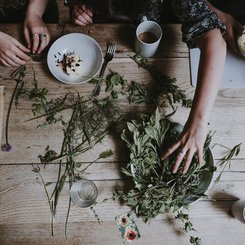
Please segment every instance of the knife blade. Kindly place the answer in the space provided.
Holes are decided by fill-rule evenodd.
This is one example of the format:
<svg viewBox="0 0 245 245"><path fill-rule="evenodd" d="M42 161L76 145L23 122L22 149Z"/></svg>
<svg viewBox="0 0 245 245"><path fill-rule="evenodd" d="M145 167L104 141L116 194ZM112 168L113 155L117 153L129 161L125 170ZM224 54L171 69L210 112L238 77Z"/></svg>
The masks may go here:
<svg viewBox="0 0 245 245"><path fill-rule="evenodd" d="M4 99L5 95L4 90L5 87L0 85L0 145L1 147L2 133L3 124L4 110Z"/></svg>

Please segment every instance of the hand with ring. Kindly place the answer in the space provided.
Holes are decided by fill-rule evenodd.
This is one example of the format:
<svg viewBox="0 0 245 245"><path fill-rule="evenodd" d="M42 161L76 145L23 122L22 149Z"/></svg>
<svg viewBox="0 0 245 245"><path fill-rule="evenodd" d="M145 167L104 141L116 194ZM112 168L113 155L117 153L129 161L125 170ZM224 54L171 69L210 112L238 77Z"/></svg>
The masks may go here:
<svg viewBox="0 0 245 245"><path fill-rule="evenodd" d="M33 15L29 14L28 16L27 14L24 23L24 35L28 46L31 50L33 54L38 53L38 54L42 52L47 46L50 40L50 35L48 30L46 26L41 17L37 15Z"/></svg>
<svg viewBox="0 0 245 245"><path fill-rule="evenodd" d="M190 165L192 161L194 154L197 154L198 162L201 163L203 158L203 148L206 138L207 127L205 123L198 125L193 124L189 126L187 122L183 131L180 136L178 141L168 148L166 152L163 153L162 158L164 160L174 153L176 154L176 159L174 165L172 169L173 173L177 172L181 164L183 164L182 172L183 174L187 172Z"/></svg>
<svg viewBox="0 0 245 245"><path fill-rule="evenodd" d="M25 65L27 62L31 60L31 59L26 53L30 52L30 50L24 46L19 42L15 39L7 34L2 32L0 32L0 62L4 65L8 67L16 67L21 65Z"/></svg>

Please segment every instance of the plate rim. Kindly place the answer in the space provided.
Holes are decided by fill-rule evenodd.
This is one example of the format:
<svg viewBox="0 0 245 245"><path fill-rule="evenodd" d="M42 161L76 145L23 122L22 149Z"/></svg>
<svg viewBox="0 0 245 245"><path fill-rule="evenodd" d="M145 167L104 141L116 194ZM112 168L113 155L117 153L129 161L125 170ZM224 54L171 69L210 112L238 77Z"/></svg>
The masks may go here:
<svg viewBox="0 0 245 245"><path fill-rule="evenodd" d="M96 76L101 69L103 62L103 52L101 47L97 41L92 37L86 34L77 32L74 32L70 33L63 35L55 40L50 47L47 54L47 62L48 68L50 72L55 78L56 79L61 82L65 84L72 85L77 85L89 82L92 79ZM99 52L101 55L101 62L99 66L98 71L92 76L84 81L80 82L66 82L58 78L51 69L50 66L50 62L51 62L49 58L51 55L52 48L53 48L55 44L63 38L68 36L72 36L73 35L79 35L85 37L89 39L94 43L95 43L98 48Z"/></svg>

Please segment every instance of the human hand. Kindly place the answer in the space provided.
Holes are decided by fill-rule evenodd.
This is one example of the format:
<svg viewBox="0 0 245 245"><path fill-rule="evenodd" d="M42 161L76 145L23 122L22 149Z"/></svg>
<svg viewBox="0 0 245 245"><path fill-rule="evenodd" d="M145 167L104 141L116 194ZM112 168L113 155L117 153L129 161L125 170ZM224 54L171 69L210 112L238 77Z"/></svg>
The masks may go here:
<svg viewBox="0 0 245 245"><path fill-rule="evenodd" d="M93 23L93 13L91 7L88 6L84 4L80 3L81 4L76 4L72 7L71 14L72 22L76 24L81 26L85 26Z"/></svg>
<svg viewBox="0 0 245 245"><path fill-rule="evenodd" d="M26 53L31 51L28 49L15 39L7 34L2 32L0 32L0 62L4 65L8 67L15 66L13 67L18 66L26 64L26 62L30 61L31 59Z"/></svg>
<svg viewBox="0 0 245 245"><path fill-rule="evenodd" d="M24 35L29 49L31 49L33 54L38 53L38 54L42 52L46 47L48 44L50 40L50 35L48 30L45 24L42 19L42 17L35 14L27 14L24 23Z"/></svg>
<svg viewBox="0 0 245 245"><path fill-rule="evenodd" d="M164 160L169 157L169 156L175 152L177 152L176 157L175 163L172 170L174 174L175 173L176 173L181 163L183 162L183 168L182 172L185 173L187 172L192 160L194 156L194 154L197 154L198 162L201 163L203 158L203 148L206 138L207 128L206 124L203 123L198 125L188 125L188 122L180 136L178 141L171 146L164 152L162 156L162 160Z"/></svg>
<svg viewBox="0 0 245 245"><path fill-rule="evenodd" d="M240 55L240 54L237 43L237 37L241 36L244 30L243 26L231 15L220 11L221 12L217 14L226 27L226 32L223 37L225 37L224 38L230 47L235 53Z"/></svg>

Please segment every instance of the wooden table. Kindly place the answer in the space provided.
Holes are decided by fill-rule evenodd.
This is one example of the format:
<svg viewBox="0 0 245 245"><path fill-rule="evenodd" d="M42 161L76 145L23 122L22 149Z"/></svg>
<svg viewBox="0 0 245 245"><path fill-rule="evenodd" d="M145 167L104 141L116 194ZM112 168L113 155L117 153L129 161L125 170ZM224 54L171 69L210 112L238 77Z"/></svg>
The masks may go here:
<svg viewBox="0 0 245 245"><path fill-rule="evenodd" d="M29 245L39 244L98 244L113 245L122 243L115 221L115 216L128 211L128 207L120 205L112 201L108 201L94 207L103 224L99 224L89 208L82 209L72 205L68 225L68 240L64 236L64 228L69 196L68 183L64 188L59 203L55 223L55 235L51 237L49 205L41 181L32 170L31 163L39 163L37 156L42 153L47 145L60 147L62 139L57 128L51 127L44 129L37 128L37 121L23 122L32 117L31 107L32 102L24 99L17 108L13 107L9 127L9 136L13 149L10 153L0 152L0 245L17 244ZM242 144L240 156L233 160L230 171L226 170L223 174L220 182L209 191L208 196L217 201L201 200L190 207L190 218L197 231L196 235L202 238L203 244L242 245L245 239L244 225L230 215L230 207L235 200L245 198L245 152ZM151 81L149 75L138 68L136 64L127 55L133 52L134 27L130 25L110 24L97 24L82 28L68 25L63 26L55 25L49 25L53 40L63 34L75 32L85 33L96 39L105 53L107 41L112 40L117 43L117 51L115 57L108 67L124 75L126 79L147 82ZM245 143L245 115L244 111L245 97L245 90L224 89L220 90L210 117L210 129L217 131L213 138L213 143L220 143L230 148L239 143ZM151 59L162 71L171 76L177 78L177 83L192 98L195 89L190 86L189 55L186 45L181 42L181 33L179 25L165 25L163 29L163 39L158 52L155 57ZM110 198L115 187L123 185L126 181L120 173L120 162L125 161L126 157L119 154L118 144L111 137L107 137L92 150L84 155L81 160L84 165L93 160L96 154L111 147L115 153L111 158L91 165L89 174L85 176L95 182L99 191L98 202L106 198ZM189 244L188 236L178 231L178 225L174 223L173 217L166 214L158 217L149 224L145 224L139 217L136 221L142 237L134 244L163 244L168 245ZM72 88L72 86L65 85L54 79L48 70L45 59L43 62L32 62L27 66L30 72L32 65L42 87L46 87L52 96L64 94L67 88ZM47 165L43 175L47 182L55 182L57 177L57 165ZM11 81L1 81L0 85L5 85L6 89L5 102L5 117L15 83ZM20 39L20 25L1 25L0 30ZM186 122L189 110L180 107L174 117L181 123ZM94 85L89 82L75 87L79 91L85 95L92 91ZM224 155L226 149L216 146L213 151L216 161ZM2 76L8 76L13 69L0 66L0 71ZM33 74L29 72L26 76L31 79Z"/></svg>

